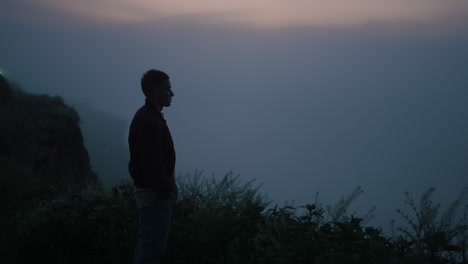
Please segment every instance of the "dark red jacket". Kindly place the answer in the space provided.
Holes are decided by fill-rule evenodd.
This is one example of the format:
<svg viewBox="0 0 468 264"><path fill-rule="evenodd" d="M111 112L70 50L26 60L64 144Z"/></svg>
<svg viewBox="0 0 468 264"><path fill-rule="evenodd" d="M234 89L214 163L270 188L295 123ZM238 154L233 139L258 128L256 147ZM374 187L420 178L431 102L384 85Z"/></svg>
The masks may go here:
<svg viewBox="0 0 468 264"><path fill-rule="evenodd" d="M161 113L153 104L146 100L145 105L140 108L136 113L131 123L128 140L130 152L129 172L134 181L135 186L141 188L150 188L156 191L162 197L169 198L171 191L174 187L175 152L172 137L165 121Z"/></svg>

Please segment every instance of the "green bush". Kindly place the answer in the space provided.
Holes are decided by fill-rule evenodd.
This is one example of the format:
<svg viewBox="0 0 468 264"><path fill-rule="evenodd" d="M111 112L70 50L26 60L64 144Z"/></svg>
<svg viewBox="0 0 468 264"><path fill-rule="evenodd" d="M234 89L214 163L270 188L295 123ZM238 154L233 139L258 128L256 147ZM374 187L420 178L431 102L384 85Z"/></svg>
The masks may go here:
<svg viewBox="0 0 468 264"><path fill-rule="evenodd" d="M409 261L405 263L458 263L461 261L466 264L466 251L467 229L468 225L467 218L467 207L464 203L468 188L464 188L458 198L453 201L446 211L440 214L440 204L434 204L431 197L436 188L429 188L422 196L418 205L407 191L404 202L410 207L413 217L401 210L396 211L407 221L407 226L398 228L401 234L396 240L396 244L400 250L401 254ZM465 209L463 218L457 219L460 214L460 209Z"/></svg>
<svg viewBox="0 0 468 264"><path fill-rule="evenodd" d="M256 234L257 263L386 263L390 257L391 251L391 242L382 235L380 230L370 227L362 227L362 218L345 215L348 207L361 191L358 187L353 193L345 199L341 199L334 207L327 206L332 219L343 219L339 221L324 221L324 215L326 211L320 203L310 204L299 207L306 210L305 214L298 216L296 208L287 205L280 208L276 206L268 211L264 220L261 225L260 232Z"/></svg>
<svg viewBox="0 0 468 264"><path fill-rule="evenodd" d="M252 181L242 184L239 177L229 173L219 180L214 177L203 177L201 172L179 178L180 197L174 208L168 246L167 263L260 263L279 264L290 263L461 263L466 246L461 242L466 240L466 215L463 222L453 221L456 211L463 206L463 195L443 214L437 219L436 206L429 202L431 191L425 194L419 207L408 197L406 201L415 211L418 220L405 216L410 223L409 229L400 228L400 237L385 237L380 230L363 224L363 219L347 213L347 208L362 191L359 187L349 195L340 199L335 206L324 206L317 202L298 207L287 205L269 207L270 201L259 192L260 186L254 186ZM0 249L0 263L131 263L138 225L138 216L133 195L134 189L130 182L123 182L110 190L94 187L82 189L49 184L31 189L39 196L22 196L18 204L27 205L5 214L0 223ZM445 236L437 236L441 230ZM456 237L460 243L454 243Z"/></svg>
<svg viewBox="0 0 468 264"><path fill-rule="evenodd" d="M269 202L266 198L258 193L259 186L255 189L252 185L253 181L243 184L239 182L239 177L229 173L218 181L215 177L209 178L203 178L202 173L196 171L194 175L187 175L178 182L180 193L180 198L175 207L169 241L169 258L172 263L232 263L233 256L242 256L247 259L252 252L254 235L258 230L258 224L263 218L262 214Z"/></svg>
<svg viewBox="0 0 468 264"><path fill-rule="evenodd" d="M107 192L101 189L92 189L80 190L69 188L62 191L56 191L56 195L45 200L39 201L34 209L17 213L8 219L8 224L13 227L8 233L9 240L2 242L2 248L7 248L6 254L2 254L8 262L1 263L129 263L131 258L130 252L134 245L137 225L135 204L133 198L133 187L128 183L124 183Z"/></svg>

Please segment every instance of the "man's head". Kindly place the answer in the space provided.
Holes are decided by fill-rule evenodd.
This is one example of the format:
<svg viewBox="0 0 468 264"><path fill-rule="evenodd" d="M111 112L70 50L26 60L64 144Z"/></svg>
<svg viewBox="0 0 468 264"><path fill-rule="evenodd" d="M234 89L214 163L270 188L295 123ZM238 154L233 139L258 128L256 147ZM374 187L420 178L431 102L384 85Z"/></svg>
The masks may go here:
<svg viewBox="0 0 468 264"><path fill-rule="evenodd" d="M167 107L171 105L171 99L174 94L171 89L171 84L169 80L169 76L165 73L159 70L151 69L144 74L141 80L141 87L143 92L148 100L156 104L160 107Z"/></svg>

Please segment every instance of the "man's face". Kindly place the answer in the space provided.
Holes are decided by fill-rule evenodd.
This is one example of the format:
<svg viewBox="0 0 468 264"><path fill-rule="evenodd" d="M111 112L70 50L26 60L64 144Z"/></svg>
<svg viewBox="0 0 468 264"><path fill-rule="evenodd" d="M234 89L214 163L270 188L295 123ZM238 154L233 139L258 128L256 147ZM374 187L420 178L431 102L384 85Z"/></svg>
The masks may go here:
<svg viewBox="0 0 468 264"><path fill-rule="evenodd" d="M174 95L174 94L171 89L171 84L169 80L167 80L161 85L160 89L157 89L157 96L158 102L161 106L165 107L169 107L171 104L172 98Z"/></svg>

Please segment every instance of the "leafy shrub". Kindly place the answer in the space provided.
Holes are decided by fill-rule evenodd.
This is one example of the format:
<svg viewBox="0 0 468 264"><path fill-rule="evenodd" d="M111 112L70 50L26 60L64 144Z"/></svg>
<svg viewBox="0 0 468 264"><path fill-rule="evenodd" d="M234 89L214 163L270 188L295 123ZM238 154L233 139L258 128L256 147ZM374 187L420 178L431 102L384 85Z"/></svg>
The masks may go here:
<svg viewBox="0 0 468 264"><path fill-rule="evenodd" d="M258 193L259 186L255 189L252 185L253 181L241 184L238 176L234 176L232 172L225 175L220 181L214 177L208 178L202 177L202 172L195 172L195 175L187 175L179 181L180 198L175 207L169 241L169 257L173 263L233 263L233 256L240 256L244 259L252 256L254 234L258 231L258 224L263 218L262 214L269 202L266 197Z"/></svg>
<svg viewBox="0 0 468 264"><path fill-rule="evenodd" d="M109 191L89 188L84 190L69 188L62 190L53 190L57 193L48 199L40 201L34 209L20 212L8 219L6 224L13 228L5 233L9 240L2 240L2 247L5 251L1 257L5 258L4 263L131 263L131 250L135 244L136 224L136 208L133 198L133 187L128 183L123 183Z"/></svg>
<svg viewBox="0 0 468 264"><path fill-rule="evenodd" d="M281 208L277 206L269 210L259 232L256 236L257 262L251 263L385 263L390 258L391 246L389 239L383 237L380 230L370 227L365 227L361 225L363 219L345 214L351 202L362 192L359 187L346 198L342 198L335 206L326 206L332 219L342 219L338 221L324 221L324 215L326 211L320 203L310 204L299 207L306 209L306 214L297 217L297 209L287 205Z"/></svg>
<svg viewBox="0 0 468 264"><path fill-rule="evenodd" d="M461 242L466 241L466 215L463 222L453 221L456 211L463 206L463 197L454 202L445 213L438 217L436 207L428 200L433 190L425 194L419 207L407 196L406 201L415 211L417 221L407 216L405 218L412 221L409 229L402 228L400 238L390 238L383 235L380 229L363 225L363 219L347 213L349 205L363 191L358 188L349 195L340 199L335 206L324 206L317 202L298 207L289 205L269 207L270 201L258 191L261 186L253 187L253 181L241 183L238 176L229 173L220 179L203 177L201 172L179 178L180 198L175 206L169 238L167 263L237 263L241 264L328 263L462 263L446 252L456 252L459 256L467 247ZM53 185L48 185L35 189L41 197L19 202L26 206L8 214L0 223L0 249L0 263L130 263L133 255L138 223L133 184L123 182L109 190L96 187L83 189ZM443 236L433 235L442 230ZM460 238L457 244L455 238Z"/></svg>
<svg viewBox="0 0 468 264"><path fill-rule="evenodd" d="M410 195L406 192L406 197L404 201L410 208L415 217L412 217L406 213L400 210L396 210L406 221L409 226L397 228L402 233L396 240L401 253L410 261L407 263L459 263L461 258L464 264L466 261L466 246L465 242L467 238L467 221L466 214L467 208L465 204L464 218L456 219L460 214L459 210L463 207L468 188L463 189L458 198L453 201L446 211L441 214L439 212L440 204L434 204L431 197L436 188L429 188L422 196L418 206Z"/></svg>

